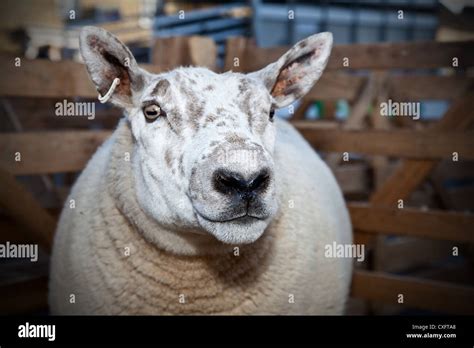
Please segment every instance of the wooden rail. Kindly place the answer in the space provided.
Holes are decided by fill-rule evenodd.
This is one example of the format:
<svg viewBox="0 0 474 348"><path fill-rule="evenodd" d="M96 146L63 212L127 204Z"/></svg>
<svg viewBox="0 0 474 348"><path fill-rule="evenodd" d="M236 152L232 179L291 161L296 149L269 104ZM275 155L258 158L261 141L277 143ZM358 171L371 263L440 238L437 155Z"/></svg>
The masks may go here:
<svg viewBox="0 0 474 348"><path fill-rule="evenodd" d="M23 59L20 67L15 67L15 57L0 53L0 70L4 83L0 84L0 96L50 98L74 98L79 97L97 99L97 93L90 80L83 64L71 61L63 61L53 62L45 60L31 60ZM388 87L391 92L393 100L408 101L417 101L425 99L454 99L460 96L467 87L474 85L474 78L465 76L408 75L394 75L390 79ZM324 74L312 90L307 94L307 98L326 100L346 99L352 101L356 99L361 88L367 80L366 76L361 76L339 72L333 72L329 71ZM151 72L158 73L169 67L170 63L163 63L163 66L158 65L142 64L141 67ZM51 79L51 75L57 78Z"/></svg>
<svg viewBox="0 0 474 348"><path fill-rule="evenodd" d="M454 152L458 153L459 158L466 159L474 159L474 132L449 131L445 132L435 132L407 130L386 131L382 130L349 130L320 128L318 124L308 121L298 121L293 124L317 150L329 152L345 152L394 156L405 158L426 159L452 158ZM0 165L15 175L44 174L63 172L75 172L81 170L101 143L110 136L111 131L63 131L8 133L0 135ZM15 161L16 152L21 154L21 161Z"/></svg>
<svg viewBox="0 0 474 348"><path fill-rule="evenodd" d="M353 276L351 293L353 297L360 298L373 301L398 305L403 308L416 308L425 309L437 312L456 314L466 314L470 315L474 314L474 287L435 281L411 277L393 275L379 272L355 271ZM403 295L403 303L398 303L399 295Z"/></svg>
<svg viewBox="0 0 474 348"><path fill-rule="evenodd" d="M356 231L361 231L371 233L393 235L398 235L464 242L474 242L474 234L471 227L474 226L474 214L470 213L453 212L434 210L426 210L411 208L398 209L397 207L385 207L375 206L368 204L349 203L348 206L353 226Z"/></svg>
<svg viewBox="0 0 474 348"><path fill-rule="evenodd" d="M384 43L347 45L337 45L333 47L327 67L328 70L343 69L423 69L447 67L453 67L453 58L458 58L458 67L462 68L474 66L474 41L450 42L431 42ZM229 39L227 46L229 53L226 62L226 69L236 69L233 63L235 57L240 57L240 64L237 69L241 71L252 71L257 70L276 60L291 47L263 48L257 48L251 40L240 37ZM349 66L343 67L344 58L348 58Z"/></svg>

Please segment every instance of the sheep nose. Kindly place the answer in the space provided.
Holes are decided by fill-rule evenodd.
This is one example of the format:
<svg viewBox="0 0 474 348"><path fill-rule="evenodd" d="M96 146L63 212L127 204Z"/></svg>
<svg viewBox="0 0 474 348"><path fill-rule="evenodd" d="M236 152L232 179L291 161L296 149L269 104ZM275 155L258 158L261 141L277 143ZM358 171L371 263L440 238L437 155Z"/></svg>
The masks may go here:
<svg viewBox="0 0 474 348"><path fill-rule="evenodd" d="M247 200L254 198L258 193L262 191L267 187L270 180L270 174L267 169L263 169L256 173L250 176L250 179L244 179L244 177L238 173L229 171L224 169L219 169L214 172L213 177L214 188L219 192L225 194L238 194L242 199Z"/></svg>

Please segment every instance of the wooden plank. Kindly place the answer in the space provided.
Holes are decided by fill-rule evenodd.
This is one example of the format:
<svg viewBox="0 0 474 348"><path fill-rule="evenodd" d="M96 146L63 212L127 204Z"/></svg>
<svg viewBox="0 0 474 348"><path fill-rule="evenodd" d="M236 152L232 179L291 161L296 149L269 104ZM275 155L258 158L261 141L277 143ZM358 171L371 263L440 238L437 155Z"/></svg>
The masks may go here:
<svg viewBox="0 0 474 348"><path fill-rule="evenodd" d="M243 59L249 43L249 39L242 37L230 37L226 42L226 52L224 64L224 71L228 71L230 70L236 72L243 72L244 67L244 63Z"/></svg>
<svg viewBox="0 0 474 348"><path fill-rule="evenodd" d="M6 96L66 98L84 97L93 99L97 98L97 93L87 73L85 66L80 63L65 60L56 62L38 59L34 60L21 59L21 67L15 67L15 57L10 55L0 54L0 75L3 81L0 85L0 95ZM163 70L155 65L140 65L144 68L151 72L159 72Z"/></svg>
<svg viewBox="0 0 474 348"><path fill-rule="evenodd" d="M333 169L336 179L344 194L348 194L361 193L365 192L369 190L368 173L368 168L366 164L362 163L351 163L353 164L342 165L337 167Z"/></svg>
<svg viewBox="0 0 474 348"><path fill-rule="evenodd" d="M37 243L47 251L51 250L53 236L56 225L56 219L53 218L22 185L18 183L12 175L4 170L0 168L0 206L8 216L12 218L28 232L28 236L32 241Z"/></svg>
<svg viewBox="0 0 474 348"><path fill-rule="evenodd" d="M352 223L354 229L377 234L391 234L445 240L464 242L474 242L474 234L471 227L474 226L474 214L450 211L430 210L426 211L421 209L409 208L400 209L396 208L382 207L359 203L349 203L348 206L351 216Z"/></svg>
<svg viewBox="0 0 474 348"><path fill-rule="evenodd" d="M160 38L155 39L152 49L152 63L159 66L164 70L171 70L180 66L186 66L190 65L203 66L212 69L216 69L217 49L216 44L211 38L198 36L174 36L176 37Z"/></svg>
<svg viewBox="0 0 474 348"><path fill-rule="evenodd" d="M391 131L377 130L349 130L331 129L333 124L329 127L320 127L319 122L303 121L292 122L296 127L317 150L332 152L347 152L381 155L399 156L409 158L421 158L438 159L452 156L452 151L457 151L461 159L474 159L474 134L470 132L436 132L404 130ZM29 132L17 134L5 133L0 138L0 164L11 173L17 175L58 173L59 172L74 172L82 169L96 149L111 133L111 131L63 131L61 132ZM15 153L21 153L21 161L15 161Z"/></svg>
<svg viewBox="0 0 474 348"><path fill-rule="evenodd" d="M446 261L452 253L452 249L453 245L449 242L440 240L416 238L403 236L389 239L385 238L383 243L378 243L381 238L375 244L372 261L372 267L377 268L372 270L392 273L411 272L417 269L425 267L433 267L434 264L441 262ZM367 233L362 236L369 236L365 240L372 240L374 235ZM356 240L361 233L357 229L354 234Z"/></svg>
<svg viewBox="0 0 474 348"><path fill-rule="evenodd" d="M5 314L18 314L29 313L40 310L47 310L48 306L47 296L48 290L48 278L45 276L40 276L35 278L27 279L7 284L0 285L0 313Z"/></svg>
<svg viewBox="0 0 474 348"><path fill-rule="evenodd" d="M382 155L422 159L436 159L452 157L453 152L458 152L460 157L464 159L474 159L474 131L464 132L449 131L443 132L400 130L350 130L334 129L322 130L314 127L306 121L303 125L301 121L296 121L293 123L306 139L319 151L338 152L349 152L376 155Z"/></svg>
<svg viewBox="0 0 474 348"><path fill-rule="evenodd" d="M6 133L0 136L0 166L3 166L6 170L15 175L44 174L67 172L74 172L82 170L99 145L111 134L111 131L65 131L61 132L28 132L17 134ZM21 161L15 161L15 155L18 151L21 155Z"/></svg>
<svg viewBox="0 0 474 348"><path fill-rule="evenodd" d="M428 41L428 42L377 43L373 44L339 45L333 47L327 67L328 70L341 69L406 69L452 67L454 57L458 58L458 68L465 68L474 66L474 41L444 42ZM248 71L258 70L275 61L291 47L259 48L251 42L247 42L241 60L244 65L243 70ZM343 67L343 58L349 58L349 67Z"/></svg>
<svg viewBox="0 0 474 348"><path fill-rule="evenodd" d="M407 159L396 168L393 173L371 197L371 202L375 204L393 205L400 199L406 199L426 178L439 161L433 160L419 160ZM436 123L433 128L434 131L455 130L463 130L470 126L474 121L474 92L467 93L453 104L441 120Z"/></svg>
<svg viewBox="0 0 474 348"><path fill-rule="evenodd" d="M356 99L360 92L360 91L367 79L366 77L336 72L327 72L322 75L320 79L308 93L305 98L316 100L334 100L345 99L349 101L352 101Z"/></svg>
<svg viewBox="0 0 474 348"><path fill-rule="evenodd" d="M378 272L371 272L359 270L354 272L351 291L352 296L358 298L397 305L399 293L403 295L404 303L399 305L404 308L417 308L452 314L474 314L474 287L421 279L403 276L399 276Z"/></svg>
<svg viewBox="0 0 474 348"><path fill-rule="evenodd" d="M23 59L20 67L14 67L14 56L0 55L0 72L4 80L8 82L0 85L0 95L9 96L53 98L71 98L80 97L96 99L97 95L95 89L88 76L85 68L82 64L67 60L56 62L45 60L31 60ZM424 99L453 99L458 97L467 87L472 85L473 79L469 77L455 76L404 75L400 76L391 76L389 86L393 100L410 101L418 101ZM153 65L145 64L140 66L150 71L156 73L182 65L199 65L214 68L216 56L214 44L202 37L178 38L157 41L157 47L154 51ZM310 99L327 100L345 99L349 101L355 100L367 78L360 76L338 72L326 72L306 96ZM233 47L225 62L235 71L243 71L242 66L233 67L233 51L237 57L241 41L237 39L237 46ZM203 44L208 53L204 55L202 49Z"/></svg>
<svg viewBox="0 0 474 348"><path fill-rule="evenodd" d="M369 106L371 105L376 92L374 79L373 74L371 74L365 84L353 107L351 109L351 113L346 121L342 124L341 129L359 129L363 128L364 124L364 120L367 114ZM329 154L326 159L326 162L330 168L335 168L339 163L341 159L341 154Z"/></svg>
<svg viewBox="0 0 474 348"><path fill-rule="evenodd" d="M431 99L436 100L452 100L460 97L470 88L474 85L474 78L465 76L445 76L423 75L395 75L393 74L388 77L387 89L391 99L398 101L414 101L427 100Z"/></svg>
<svg viewBox="0 0 474 348"><path fill-rule="evenodd" d="M465 90L474 84L474 80L472 77L460 76L409 75L399 75L391 74L388 78L387 89L389 90L390 98L395 101L402 101L407 102L411 101L418 102L421 100L451 100L461 97ZM355 101L362 87L367 79L366 77L334 72L329 71L323 74L321 78L306 96L306 98L318 100L332 100L345 99L349 101ZM438 87L443 85L443 89Z"/></svg>

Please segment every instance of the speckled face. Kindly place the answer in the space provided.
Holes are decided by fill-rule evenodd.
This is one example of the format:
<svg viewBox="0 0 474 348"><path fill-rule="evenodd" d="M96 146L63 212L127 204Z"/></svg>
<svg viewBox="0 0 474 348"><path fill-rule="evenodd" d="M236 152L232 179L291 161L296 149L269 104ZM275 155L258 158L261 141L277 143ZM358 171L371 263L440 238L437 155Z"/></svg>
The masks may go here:
<svg viewBox="0 0 474 348"><path fill-rule="evenodd" d="M263 83L253 77L235 73L217 74L202 68L181 68L152 78L141 96L139 107L130 110L129 118L137 144L136 157L136 173L144 185L139 185L138 197L145 209L151 214L157 214L157 205L168 207L166 215L174 214L173 221L189 224L196 224L220 240L229 243L244 243L257 240L277 210L275 188L273 154L275 135L271 95ZM158 107L160 115L150 121L146 113ZM149 199L158 195L163 199ZM183 211L190 212L183 216Z"/></svg>
<svg viewBox="0 0 474 348"><path fill-rule="evenodd" d="M131 127L135 145L132 161L137 200L145 212L159 223L182 233L210 234L222 242L232 244L251 243L260 237L276 213L278 204L273 155L275 139L274 109L285 106L306 94L320 76L327 62L332 45L332 37L329 32L314 35L298 43L278 60L259 71L249 74L231 73L217 74L205 68L180 68L163 74L153 75L139 68L129 50L114 36L100 28L87 27L82 30L80 40L81 52L92 80L101 94L105 94L117 76L121 82L112 94L110 101L126 110Z"/></svg>

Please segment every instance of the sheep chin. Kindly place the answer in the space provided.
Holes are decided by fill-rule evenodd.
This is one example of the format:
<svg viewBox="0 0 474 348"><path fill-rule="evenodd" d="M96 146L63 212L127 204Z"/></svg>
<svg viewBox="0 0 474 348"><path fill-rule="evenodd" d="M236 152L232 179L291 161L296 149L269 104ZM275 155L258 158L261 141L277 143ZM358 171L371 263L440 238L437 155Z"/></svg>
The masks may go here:
<svg viewBox="0 0 474 348"><path fill-rule="evenodd" d="M222 222L209 220L202 216L197 214L198 221L202 228L221 242L225 244L237 245L244 244L250 244L258 240L263 234L269 223L270 218L264 220L246 216L236 219Z"/></svg>

